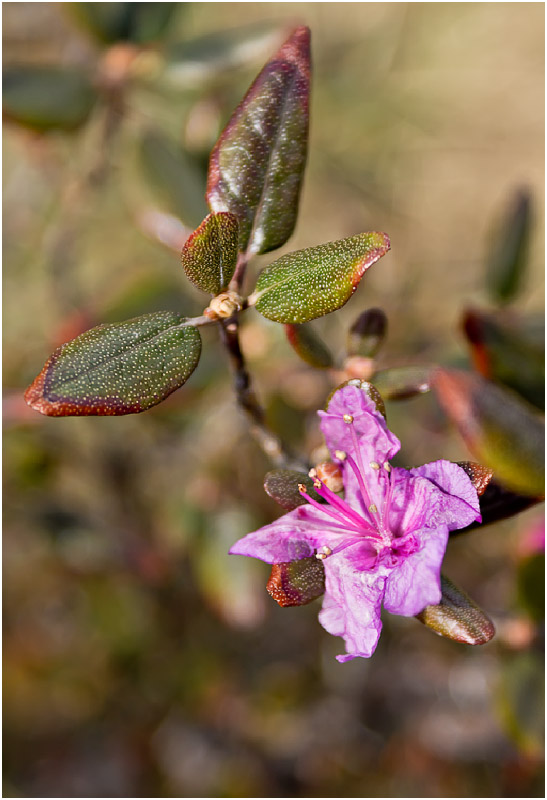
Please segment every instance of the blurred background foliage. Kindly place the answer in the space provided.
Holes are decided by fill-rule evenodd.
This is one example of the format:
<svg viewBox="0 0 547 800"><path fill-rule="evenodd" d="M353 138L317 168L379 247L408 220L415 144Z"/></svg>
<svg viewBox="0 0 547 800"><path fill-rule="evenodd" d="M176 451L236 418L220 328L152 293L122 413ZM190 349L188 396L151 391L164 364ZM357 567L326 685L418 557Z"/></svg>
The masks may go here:
<svg viewBox="0 0 547 800"><path fill-rule="evenodd" d="M348 328L363 309L373 305L385 309L390 328L377 365L439 363L482 371L542 406L543 322L544 10L543 4L267 3L107 4L4 3L4 765L7 796L542 796L543 662L542 652L543 516L537 506L512 519L452 539L444 571L492 615L499 633L491 643L475 650L438 638L413 620L389 616L375 657L338 665L341 644L317 624L318 601L299 609L277 607L264 590L269 568L253 560L226 556L229 546L241 535L274 518L280 510L262 489L262 475L270 468L234 403L228 369L213 329L204 330L204 354L188 385L144 416L46 419L26 408L21 395L53 348L91 326L165 308L200 315L204 298L184 279L176 251L205 213L204 192L208 152L254 76L295 23L311 26L314 62L310 154L297 230L283 252L373 229L390 233L393 251L369 272L348 306L314 325L335 350L343 351ZM299 362L280 327L250 312L243 320L242 343L273 429L304 456L321 444L315 412L338 378ZM402 440L404 464L470 455L430 393L387 405L390 426Z"/></svg>

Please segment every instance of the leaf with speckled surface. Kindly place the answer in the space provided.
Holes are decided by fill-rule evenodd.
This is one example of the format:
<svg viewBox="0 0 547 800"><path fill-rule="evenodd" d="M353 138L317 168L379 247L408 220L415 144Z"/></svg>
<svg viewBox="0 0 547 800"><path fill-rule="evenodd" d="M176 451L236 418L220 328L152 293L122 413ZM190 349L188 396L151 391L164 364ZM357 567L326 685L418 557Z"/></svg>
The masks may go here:
<svg viewBox="0 0 547 800"><path fill-rule="evenodd" d="M122 415L141 412L159 403L186 381L197 365L201 350L201 338L198 330L192 325L185 325L186 318L174 312L165 311L148 314L120 323L95 327L60 347L51 355L41 372L25 393L26 402L36 410L48 416L111 415Z"/></svg>
<svg viewBox="0 0 547 800"><path fill-rule="evenodd" d="M447 578L441 574L441 584L442 596L440 604L428 606L416 616L419 621L438 634L444 637L460 643L472 645L479 645L487 643L495 635L495 629L491 620L467 595Z"/></svg>
<svg viewBox="0 0 547 800"><path fill-rule="evenodd" d="M281 607L300 606L310 603L325 592L325 580L324 565L313 556L296 561L274 564L266 587L268 592Z"/></svg>
<svg viewBox="0 0 547 800"><path fill-rule="evenodd" d="M249 298L250 305L254 300L257 309L262 315L274 321L284 323L303 323L337 310L347 302L357 287L366 270L382 257L390 248L389 238L385 233L369 232L314 247L292 252L278 259L266 267L259 276L254 294Z"/></svg>
<svg viewBox="0 0 547 800"><path fill-rule="evenodd" d="M283 245L292 234L296 221L300 192L307 154L309 115L310 55L310 30L303 26L296 29L262 70L229 120L211 154L206 197L211 209L216 212L229 211L237 215L240 225L240 250L252 254L268 252Z"/></svg>
<svg viewBox="0 0 547 800"><path fill-rule="evenodd" d="M236 215L226 212L216 214L210 214L190 236L184 245L181 255L181 259L184 270L190 281L201 290L215 295L224 290L228 285L235 271L238 253L238 223Z"/></svg>
<svg viewBox="0 0 547 800"><path fill-rule="evenodd" d="M288 324L285 327L285 332L288 340L294 350L303 361L316 368L323 369L327 369L334 366L334 360L332 354L322 340L319 338L311 327L306 325Z"/></svg>
<svg viewBox="0 0 547 800"><path fill-rule="evenodd" d="M288 511L307 503L300 493L298 488L299 484L304 484L306 488L306 492L318 502L323 503L324 499L314 491L312 479L305 473L294 470L282 469L276 469L268 472L265 477L264 482L264 488L267 494L279 504L283 508Z"/></svg>

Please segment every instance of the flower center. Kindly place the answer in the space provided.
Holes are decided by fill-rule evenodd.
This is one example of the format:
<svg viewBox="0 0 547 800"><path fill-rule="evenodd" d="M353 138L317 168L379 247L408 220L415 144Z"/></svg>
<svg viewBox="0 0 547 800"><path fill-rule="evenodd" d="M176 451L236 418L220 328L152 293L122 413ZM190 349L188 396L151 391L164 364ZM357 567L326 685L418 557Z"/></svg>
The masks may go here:
<svg viewBox="0 0 547 800"><path fill-rule="evenodd" d="M369 462L369 467L378 473L378 479L386 484L382 489L383 500L381 510L372 499L372 494L368 486L360 448L351 415L347 414L343 418L345 423L351 426L354 459L348 452L336 451L335 456L337 460L346 462L346 469L351 469L355 476L366 512L353 508L330 489L317 476L316 471L311 471L310 475L313 479L314 491L326 502L321 503L309 495L304 484L299 484L299 492L309 503L337 523L329 528L330 542L317 549L316 558L323 560L351 546L368 542L378 555L387 549L397 555L404 549L413 548L414 538L411 534L404 537L395 537L389 526L389 515L396 478L388 461L381 465L375 461Z"/></svg>

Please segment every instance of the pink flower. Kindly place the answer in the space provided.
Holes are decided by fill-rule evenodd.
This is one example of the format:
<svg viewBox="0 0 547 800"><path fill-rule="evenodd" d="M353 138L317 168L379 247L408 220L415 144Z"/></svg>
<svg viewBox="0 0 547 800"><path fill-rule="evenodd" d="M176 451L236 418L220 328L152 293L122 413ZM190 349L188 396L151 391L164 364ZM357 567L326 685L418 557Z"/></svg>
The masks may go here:
<svg viewBox="0 0 547 800"><path fill-rule="evenodd" d="M389 462L400 449L400 442L389 430L374 401L358 385L346 385L334 393L326 411L319 411L321 428L333 459L343 470L344 500L316 479L316 491L327 503L317 503L301 486L300 491L308 502L238 541L229 553L256 557L270 564L292 561L313 555L322 560L325 568L325 594L319 620L327 632L344 638L347 653L336 657L341 663L357 656L368 657L375 651L382 625L380 615L382 604L391 613L410 617L441 601L440 570L450 531L481 520L477 492L464 470L449 461L441 460L408 470L391 466Z"/></svg>

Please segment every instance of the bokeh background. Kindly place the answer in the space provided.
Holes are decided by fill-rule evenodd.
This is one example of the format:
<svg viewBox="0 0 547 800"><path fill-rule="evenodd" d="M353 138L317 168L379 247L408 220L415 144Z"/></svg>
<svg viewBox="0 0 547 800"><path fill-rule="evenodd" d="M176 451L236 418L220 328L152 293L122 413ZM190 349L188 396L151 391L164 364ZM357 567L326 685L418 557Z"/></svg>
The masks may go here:
<svg viewBox="0 0 547 800"><path fill-rule="evenodd" d="M205 329L202 361L186 386L147 414L118 418L44 418L25 407L21 394L55 346L89 327L167 308L201 314L205 298L184 279L175 249L202 218L208 151L251 80L293 24L311 26L314 67L310 151L298 227L283 252L373 229L390 233L393 251L373 268L345 309L315 323L336 351L343 352L347 327L367 306L382 306L390 323L381 363L469 364L460 320L464 308L490 305L485 269L494 228L517 190L529 191L534 219L524 283L513 310L532 325L543 316L544 5L536 3L176 3L160 45L135 52L98 43L76 3L3 3L4 69L26 63L83 69L111 90L111 106L94 105L84 124L40 134L7 120L4 125L4 796L387 796L543 796L543 659L536 613L521 585L543 529L542 507L451 540L444 571L493 616L498 636L483 648L468 648L437 637L414 620L388 616L375 657L339 665L334 658L344 647L317 624L320 600L301 608L280 609L264 590L270 569L258 561L226 556L233 541L280 513L261 485L269 466L234 403L230 374L213 328ZM249 311L242 329L243 346L270 424L303 458L321 443L315 413L338 378L300 363L278 326ZM415 464L442 457L462 460L470 455L429 394L387 406L389 425L404 442L400 463ZM117 90L128 69L132 79L121 103Z"/></svg>

